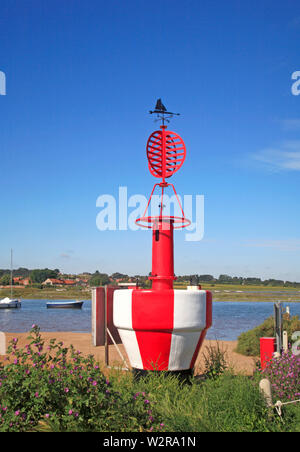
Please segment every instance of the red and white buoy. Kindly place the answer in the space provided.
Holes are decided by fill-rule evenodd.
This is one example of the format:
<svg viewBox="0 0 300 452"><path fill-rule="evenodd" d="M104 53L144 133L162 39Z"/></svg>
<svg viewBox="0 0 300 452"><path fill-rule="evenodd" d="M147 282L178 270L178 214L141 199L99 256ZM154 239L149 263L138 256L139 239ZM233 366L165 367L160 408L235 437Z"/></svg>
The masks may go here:
<svg viewBox="0 0 300 452"><path fill-rule="evenodd" d="M186 152L185 146L181 137L175 133L166 130L164 123L160 129L150 135L147 145L147 154L150 172L153 176L163 178L160 183L154 185L149 201L143 216L135 221L141 226L152 229L152 272L150 278L152 282L152 289L115 290L114 294L113 311L113 318L114 324L117 328L133 369L140 373L144 371L167 371L183 373L191 373L207 330L212 325L212 297L211 292L204 290L199 286L191 286L184 290L173 289L173 282L176 278L174 274L173 229L187 227L191 223L185 216L174 186L166 182L166 178L171 177L183 164ZM182 217L168 216L163 215L163 198L165 190L170 185L173 189L182 213ZM146 216L147 211L154 191L157 186L161 187L160 211L158 216ZM168 113L161 110L161 114Z"/></svg>

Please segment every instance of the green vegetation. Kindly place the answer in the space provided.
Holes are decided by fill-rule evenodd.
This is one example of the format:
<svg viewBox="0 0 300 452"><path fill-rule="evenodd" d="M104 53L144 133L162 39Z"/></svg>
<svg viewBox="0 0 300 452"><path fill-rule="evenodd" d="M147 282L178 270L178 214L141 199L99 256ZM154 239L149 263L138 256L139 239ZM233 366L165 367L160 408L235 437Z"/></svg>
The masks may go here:
<svg viewBox="0 0 300 452"><path fill-rule="evenodd" d="M263 280L257 277L246 277L230 276L225 274L221 274L217 279L212 275L203 275L193 274L191 275L187 275L179 276L177 279L178 282L183 282L187 283L198 284L205 283L222 285L247 286L257 286L280 287L289 287L300 288L300 282L295 282L272 279Z"/></svg>
<svg viewBox="0 0 300 452"><path fill-rule="evenodd" d="M89 285L92 287L103 286L111 283L110 279L108 275L104 273L100 273L99 271L96 271L89 280Z"/></svg>
<svg viewBox="0 0 300 452"><path fill-rule="evenodd" d="M236 350L237 352L247 356L259 356L260 352L260 337L274 337L274 317L270 316L260 325L251 330L242 333L238 338L238 344ZM287 316L283 316L283 330L287 330L289 339L294 331L300 331L300 321L299 316L293 316L289 320Z"/></svg>
<svg viewBox="0 0 300 452"><path fill-rule="evenodd" d="M14 282L14 296L19 298L28 299L57 299L90 298L90 293L89 288L104 285L116 285L120 282L137 282L140 287L145 288L151 287L151 282L146 275L138 275L130 276L117 272L110 275L96 271L92 274L87 272L76 275L68 274L63 274L57 269L37 269L31 270L24 268L20 268L13 271L13 278L21 277L21 280ZM259 278L251 278L233 277L226 275L220 275L219 278L215 278L211 275L187 275L178 277L174 284L174 289L186 289L187 285L194 284L201 284L202 288L212 291L214 301L276 301L279 299L283 302L300 301L300 283L276 280L271 279L263 281ZM10 296L10 292L9 287L3 287L10 285L10 270L0 270L0 289L0 297ZM62 280L60 284L45 287L41 284L48 278L58 279ZM75 284L71 287L63 283L65 279L74 280ZM22 282L23 278L28 279L29 285L25 287Z"/></svg>
<svg viewBox="0 0 300 452"><path fill-rule="evenodd" d="M46 348L38 327L33 325L29 339L30 343L23 348L18 348L18 340L13 338L8 351L11 359L10 364L0 368L0 431L33 431L41 428L54 431L139 431L160 430L159 418L154 419L152 415L152 404L145 393L141 394L119 392L110 383L100 370L92 356L84 357L71 346L70 348L63 347L63 343L52 340Z"/></svg>
<svg viewBox="0 0 300 452"><path fill-rule="evenodd" d="M278 288L279 294L273 294L275 288L254 286L243 286L238 293L236 286L226 285L212 285L207 283L202 285L202 289L212 290L214 301L268 301L273 302L279 299L283 302L289 302L300 301L300 294L298 290L294 288L286 288L282 287ZM17 298L28 299L73 299L77 298L86 299L90 299L91 295L90 289L94 284L88 285L87 287L78 285L68 287L44 286L36 283L25 287L14 285L13 296ZM0 288L0 298L11 295L9 286L6 288ZM186 283L179 283L175 282L174 289L186 289ZM151 286L151 281L147 281L141 285L146 288ZM95 283L100 282L101 276L98 281L94 280ZM119 284L110 282L115 285Z"/></svg>
<svg viewBox="0 0 300 452"><path fill-rule="evenodd" d="M288 405L283 408L283 420L275 412L270 413L259 390L258 383L262 375L259 371L251 377L235 375L228 369L222 350L207 349L208 358L205 364L205 372L200 378L196 377L192 378L189 384L183 384L174 376L154 373L136 381L130 373L114 370L110 372L109 379L105 376L92 356L84 357L72 347L67 348L61 343L53 340L46 347L37 326L33 326L28 343L24 348L19 348L17 338L13 339L9 348L9 362L0 368L0 431L55 431L156 432L300 432L300 404ZM288 384L284 390L287 398L299 393L299 379L290 390ZM275 377L274 384L278 383Z"/></svg>
<svg viewBox="0 0 300 452"><path fill-rule="evenodd" d="M35 283L43 283L46 279L51 278L57 279L59 274L59 269L51 270L47 268L45 269L36 269L31 271L29 276L32 282Z"/></svg>
<svg viewBox="0 0 300 452"><path fill-rule="evenodd" d="M71 300L78 299L84 299L86 300L91 298L91 290L87 288L83 288L79 286L71 287L58 288L50 286L44 286L38 285L38 287L29 286L24 288L22 287L14 286L13 293L13 298L28 299L45 299L49 300L58 299L67 299ZM10 297L10 288L0 289L0 298L3 298L7 296Z"/></svg>
<svg viewBox="0 0 300 452"><path fill-rule="evenodd" d="M10 285L11 281L11 279L10 274L3 274L3 275L0 279L0 285Z"/></svg>
<svg viewBox="0 0 300 452"><path fill-rule="evenodd" d="M279 400L282 402L287 402L300 399L300 355L294 355L291 351L283 352L280 357L267 362L265 367L261 373L262 377L269 379L272 385L272 390L273 400Z"/></svg>

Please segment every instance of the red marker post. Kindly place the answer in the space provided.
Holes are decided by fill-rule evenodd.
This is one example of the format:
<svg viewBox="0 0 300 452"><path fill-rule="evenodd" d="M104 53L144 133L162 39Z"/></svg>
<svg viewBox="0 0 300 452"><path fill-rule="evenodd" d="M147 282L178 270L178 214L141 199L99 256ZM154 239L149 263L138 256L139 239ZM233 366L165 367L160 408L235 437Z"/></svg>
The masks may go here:
<svg viewBox="0 0 300 452"><path fill-rule="evenodd" d="M261 365L261 369L265 369L267 363L273 359L273 354L275 353L276 349L276 339L272 337L261 337L260 340L260 351Z"/></svg>

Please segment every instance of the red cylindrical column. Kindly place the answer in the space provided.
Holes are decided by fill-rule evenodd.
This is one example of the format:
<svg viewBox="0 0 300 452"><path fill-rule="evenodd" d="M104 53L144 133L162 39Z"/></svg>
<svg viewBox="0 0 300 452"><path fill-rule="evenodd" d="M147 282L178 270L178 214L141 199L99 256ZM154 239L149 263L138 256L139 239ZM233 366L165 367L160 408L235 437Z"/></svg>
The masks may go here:
<svg viewBox="0 0 300 452"><path fill-rule="evenodd" d="M148 279L152 279L152 288L157 290L172 289L173 287L173 280L175 279L174 272L173 234L173 221L168 219L161 219L153 226L152 237L152 276Z"/></svg>

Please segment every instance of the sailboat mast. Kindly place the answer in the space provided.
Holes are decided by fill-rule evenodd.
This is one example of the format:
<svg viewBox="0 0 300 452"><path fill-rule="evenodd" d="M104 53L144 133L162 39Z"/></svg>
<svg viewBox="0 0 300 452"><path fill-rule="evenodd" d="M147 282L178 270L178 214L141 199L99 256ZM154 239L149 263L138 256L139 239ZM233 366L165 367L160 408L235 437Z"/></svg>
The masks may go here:
<svg viewBox="0 0 300 452"><path fill-rule="evenodd" d="M11 292L11 298L12 300L13 288L12 290L13 276L13 251L11 248L11 276L10 280Z"/></svg>

